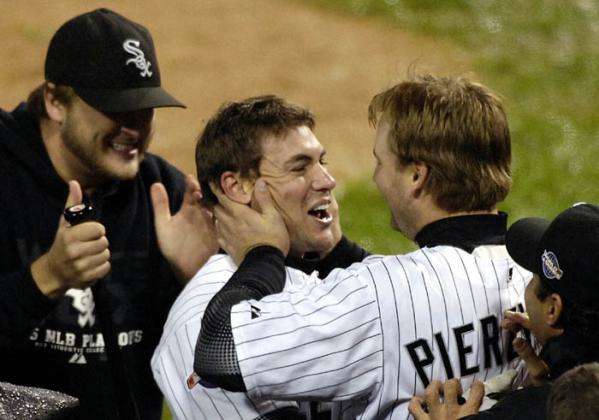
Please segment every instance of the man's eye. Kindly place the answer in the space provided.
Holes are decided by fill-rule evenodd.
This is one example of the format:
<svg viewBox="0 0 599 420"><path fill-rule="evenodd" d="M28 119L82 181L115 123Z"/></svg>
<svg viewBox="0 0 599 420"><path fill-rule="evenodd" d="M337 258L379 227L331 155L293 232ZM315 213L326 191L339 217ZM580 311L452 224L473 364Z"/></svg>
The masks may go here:
<svg viewBox="0 0 599 420"><path fill-rule="evenodd" d="M299 167L294 167L290 170L293 172L303 172L305 170L305 166L297 166Z"/></svg>
<svg viewBox="0 0 599 420"><path fill-rule="evenodd" d="M328 161L326 159L322 158L319 161L321 165L325 166L328 165Z"/></svg>

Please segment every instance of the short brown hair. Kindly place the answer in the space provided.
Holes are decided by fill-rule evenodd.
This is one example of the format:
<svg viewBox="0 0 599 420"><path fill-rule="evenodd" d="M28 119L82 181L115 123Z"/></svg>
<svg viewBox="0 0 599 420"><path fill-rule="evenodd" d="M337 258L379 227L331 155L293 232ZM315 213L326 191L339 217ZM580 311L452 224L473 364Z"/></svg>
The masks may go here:
<svg viewBox="0 0 599 420"><path fill-rule="evenodd" d="M29 95L27 99L27 105L29 110L39 119L43 118L47 119L48 115L45 107L44 94L45 90L51 91L55 98L56 98L62 103L67 106L70 105L76 94L72 87L64 85L52 85L47 82L44 82L34 89Z"/></svg>
<svg viewBox="0 0 599 420"><path fill-rule="evenodd" d="M210 183L220 184L220 176L226 171L239 172L242 177L253 180L259 176L259 167L262 157L262 141L269 136L277 137L291 129L303 126L313 129L315 125L314 117L309 110L290 103L283 99L274 95L266 95L246 99L238 102L229 102L222 105L216 113L208 122L197 140L196 149L196 163L198 179L202 189L204 205L210 207L217 203L216 198L210 189Z"/></svg>
<svg viewBox="0 0 599 420"><path fill-rule="evenodd" d="M599 418L599 380L599 363L587 363L574 368L566 372L557 379L551 387L547 402L547 418L551 420L593 420Z"/></svg>
<svg viewBox="0 0 599 420"><path fill-rule="evenodd" d="M390 147L401 165L418 162L428 165L429 175L425 189L432 194L439 207L449 212L487 210L493 209L497 203L505 199L511 186L511 151L510 134L504 109L498 97L483 86L463 78L436 77L431 75L417 75L410 78L374 96L369 106L369 120L374 127L383 120L390 124Z"/></svg>

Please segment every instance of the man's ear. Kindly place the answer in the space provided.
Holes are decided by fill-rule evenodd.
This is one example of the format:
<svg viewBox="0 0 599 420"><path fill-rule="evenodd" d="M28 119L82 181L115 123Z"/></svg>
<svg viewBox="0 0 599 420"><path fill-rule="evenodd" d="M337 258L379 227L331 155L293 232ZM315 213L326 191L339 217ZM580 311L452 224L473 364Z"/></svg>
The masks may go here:
<svg viewBox="0 0 599 420"><path fill-rule="evenodd" d="M550 327L562 329L555 326L558 322L563 311L563 303L562 299L560 295L556 293L553 293L545 299L544 303L545 307L546 322Z"/></svg>
<svg viewBox="0 0 599 420"><path fill-rule="evenodd" d="M230 171L225 171L220 178L220 184L223 191L227 196L230 199L238 203L245 204L249 204L251 201L254 183L244 179L237 173Z"/></svg>
<svg viewBox="0 0 599 420"><path fill-rule="evenodd" d="M63 123L65 119L65 113L66 109L65 105L56 98L52 92L52 90L47 87L44 90L44 102L47 114L51 120L59 124Z"/></svg>
<svg viewBox="0 0 599 420"><path fill-rule="evenodd" d="M429 174L429 170L428 166L423 163L419 162L414 162L409 165L409 169L411 176L411 183L414 193L415 198L419 196L423 193Z"/></svg>

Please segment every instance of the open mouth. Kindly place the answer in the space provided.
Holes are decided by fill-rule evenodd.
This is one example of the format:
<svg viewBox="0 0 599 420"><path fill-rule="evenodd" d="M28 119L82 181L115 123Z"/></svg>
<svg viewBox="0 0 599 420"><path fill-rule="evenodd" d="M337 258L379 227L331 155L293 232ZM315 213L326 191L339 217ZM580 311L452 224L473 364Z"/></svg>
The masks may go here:
<svg viewBox="0 0 599 420"><path fill-rule="evenodd" d="M107 141L110 148L117 152L124 154L131 155L135 155L138 151L139 147L138 140L128 139L112 139Z"/></svg>
<svg viewBox="0 0 599 420"><path fill-rule="evenodd" d="M314 217L319 220L319 221L328 223L328 222L332 221L332 215L328 212L329 204L323 204L309 210L308 213L310 216Z"/></svg>

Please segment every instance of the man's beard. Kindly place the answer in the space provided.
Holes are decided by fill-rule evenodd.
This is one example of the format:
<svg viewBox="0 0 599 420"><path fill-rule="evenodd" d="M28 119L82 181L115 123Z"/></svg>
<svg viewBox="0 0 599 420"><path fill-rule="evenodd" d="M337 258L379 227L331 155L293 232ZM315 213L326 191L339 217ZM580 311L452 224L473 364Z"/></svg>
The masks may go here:
<svg viewBox="0 0 599 420"><path fill-rule="evenodd" d="M76 157L92 179L96 179L100 183L112 180L127 180L136 175L131 176L123 175L112 169L102 162L102 155L109 152L104 150L105 144L108 144L108 139L118 135L118 133L111 133L102 138L96 136L86 141L80 134L77 123L72 120L67 119L64 124L61 133L64 146L68 149L71 154ZM140 142L140 144L149 144L149 139L144 142ZM141 150L137 153L146 153Z"/></svg>

